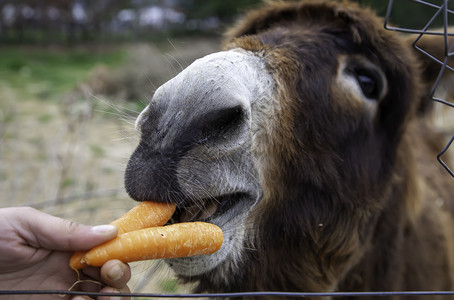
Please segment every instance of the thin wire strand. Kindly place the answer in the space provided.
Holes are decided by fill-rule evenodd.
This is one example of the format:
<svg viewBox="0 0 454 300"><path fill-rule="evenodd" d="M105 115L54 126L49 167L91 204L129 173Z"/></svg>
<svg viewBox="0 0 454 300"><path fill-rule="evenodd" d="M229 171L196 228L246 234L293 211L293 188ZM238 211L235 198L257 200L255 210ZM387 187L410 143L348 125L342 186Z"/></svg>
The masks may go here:
<svg viewBox="0 0 454 300"><path fill-rule="evenodd" d="M384 292L308 292L273 292L269 291L259 292L246 292L224 293L212 293L204 294L200 293L194 294L171 294L149 293L114 293L92 292L69 291L55 290L0 290L0 296L5 295L69 295L73 296L80 295L92 297L108 297L112 296L117 297L131 297L154 298L218 298L241 297L302 297L300 298L309 297L379 297L402 296L412 297L413 296L447 296L454 295L454 291L406 291Z"/></svg>

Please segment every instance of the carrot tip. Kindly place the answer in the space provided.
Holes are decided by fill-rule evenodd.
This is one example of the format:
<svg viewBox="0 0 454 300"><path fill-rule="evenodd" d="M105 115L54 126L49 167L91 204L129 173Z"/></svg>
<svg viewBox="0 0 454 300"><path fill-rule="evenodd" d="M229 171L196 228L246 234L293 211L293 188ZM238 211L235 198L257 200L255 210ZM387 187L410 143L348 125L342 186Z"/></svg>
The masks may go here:
<svg viewBox="0 0 454 300"><path fill-rule="evenodd" d="M84 256L86 252L82 251L76 251L72 256L70 259L69 265L72 269L76 270L81 269L88 266L83 260L83 256Z"/></svg>

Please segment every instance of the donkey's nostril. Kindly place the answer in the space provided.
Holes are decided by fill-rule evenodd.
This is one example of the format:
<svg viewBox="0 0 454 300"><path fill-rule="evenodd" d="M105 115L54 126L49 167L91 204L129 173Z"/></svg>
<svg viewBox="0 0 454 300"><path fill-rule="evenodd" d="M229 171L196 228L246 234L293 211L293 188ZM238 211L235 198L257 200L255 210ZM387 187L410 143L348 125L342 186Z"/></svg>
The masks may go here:
<svg viewBox="0 0 454 300"><path fill-rule="evenodd" d="M237 133L244 123L246 116L243 107L239 105L237 106L220 109L209 113L205 120L201 120L201 136L197 143L203 143L214 139L223 138L227 138L233 134Z"/></svg>

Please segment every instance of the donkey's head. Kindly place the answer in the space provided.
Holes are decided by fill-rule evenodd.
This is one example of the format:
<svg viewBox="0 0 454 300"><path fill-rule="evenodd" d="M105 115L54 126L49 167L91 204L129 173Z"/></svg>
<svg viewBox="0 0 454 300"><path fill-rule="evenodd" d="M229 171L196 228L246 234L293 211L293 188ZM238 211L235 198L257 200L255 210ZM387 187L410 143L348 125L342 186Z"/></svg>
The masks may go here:
<svg viewBox="0 0 454 300"><path fill-rule="evenodd" d="M399 146L408 121L416 114L422 85L412 50L398 36L383 29L383 23L368 10L363 10L354 5L315 1L307 1L300 3L276 2L252 12L228 32L224 51L202 57L157 90L150 103L137 119L136 126L142 134L140 143L130 159L126 172L126 187L131 197L139 201L149 200L176 203L178 208L171 221L178 222L201 220L219 225L224 233L224 244L219 252L207 256L171 260L170 265L182 276L205 279L208 283L201 288L216 289L245 289L281 287L294 288L301 281L307 289L332 288L340 277L359 259L380 212L394 195L405 195L405 189L396 187L396 177L405 178L406 172L397 158Z"/></svg>

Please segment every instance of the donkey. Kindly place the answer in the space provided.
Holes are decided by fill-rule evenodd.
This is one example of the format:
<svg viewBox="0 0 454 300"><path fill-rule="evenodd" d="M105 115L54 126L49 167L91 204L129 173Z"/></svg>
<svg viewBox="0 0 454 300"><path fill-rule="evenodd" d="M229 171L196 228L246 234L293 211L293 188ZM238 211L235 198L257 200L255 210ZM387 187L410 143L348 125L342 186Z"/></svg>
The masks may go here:
<svg viewBox="0 0 454 300"><path fill-rule="evenodd" d="M351 291L444 290L453 288L454 227L452 220L454 188L450 177L434 159L445 143L443 134L430 125L431 106L428 94L439 69L431 61L421 56L411 46L411 39L383 29L383 21L370 10L352 3L309 0L300 2L271 2L250 12L226 33L223 50L198 59L175 77L157 89L151 101L135 122L141 138L126 167L125 184L129 196L138 201L150 200L176 203L178 208L170 222L203 221L219 225L224 232L224 244L217 253L206 256L168 260L169 264L182 280L197 282L195 290L199 292L286 291L312 292ZM442 47L442 38L426 38L421 41L428 52Z"/></svg>

